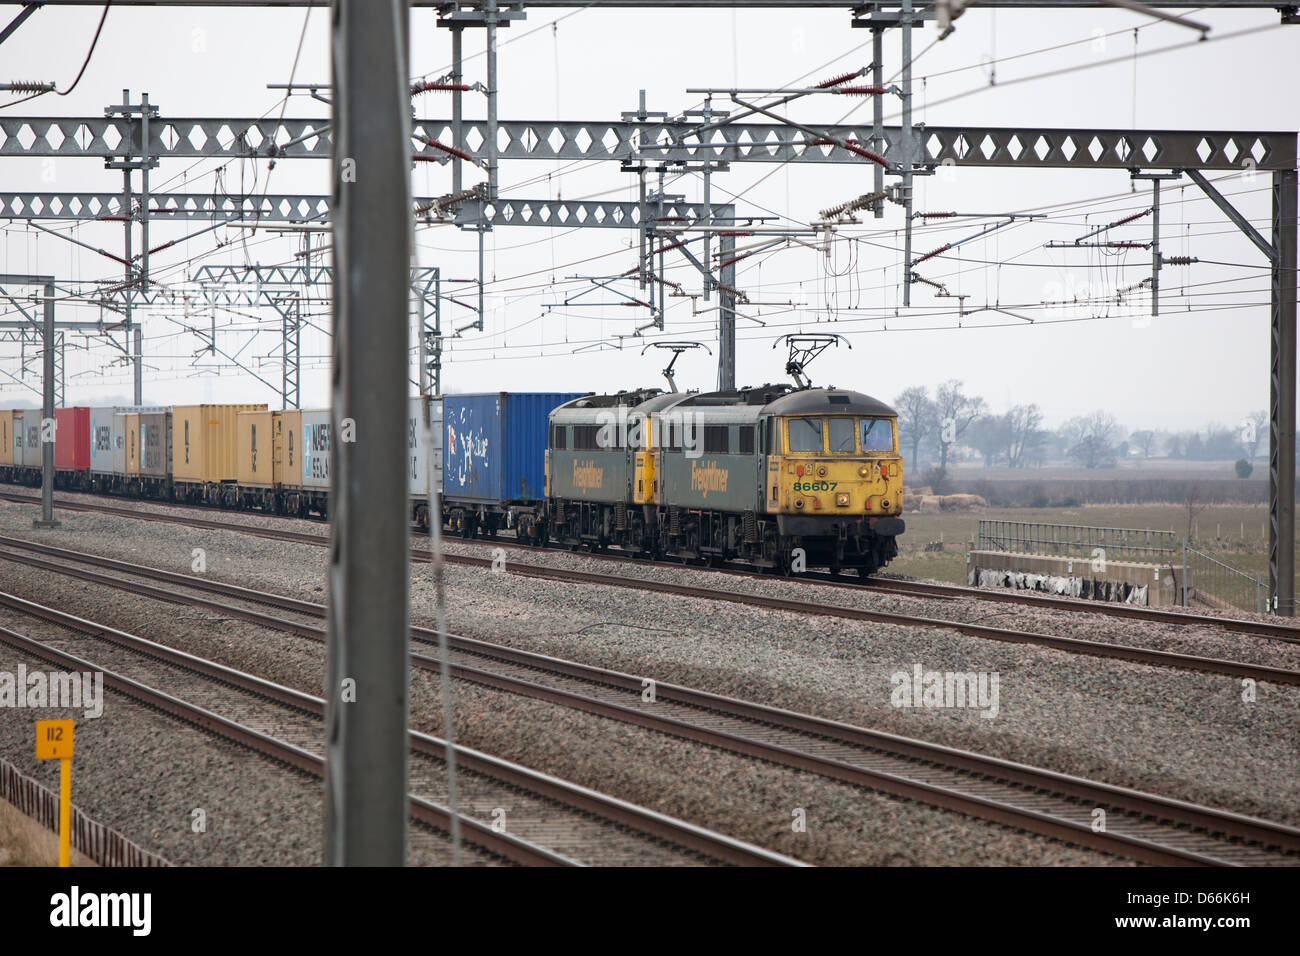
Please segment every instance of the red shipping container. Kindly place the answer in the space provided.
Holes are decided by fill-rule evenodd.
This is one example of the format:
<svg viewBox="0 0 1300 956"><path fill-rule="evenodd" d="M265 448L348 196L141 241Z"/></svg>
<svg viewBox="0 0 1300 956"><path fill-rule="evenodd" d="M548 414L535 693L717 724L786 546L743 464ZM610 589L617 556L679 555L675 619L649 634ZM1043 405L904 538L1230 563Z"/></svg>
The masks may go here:
<svg viewBox="0 0 1300 956"><path fill-rule="evenodd" d="M55 464L56 470L68 470L81 471L88 470L90 466L90 443L89 406L56 409Z"/></svg>

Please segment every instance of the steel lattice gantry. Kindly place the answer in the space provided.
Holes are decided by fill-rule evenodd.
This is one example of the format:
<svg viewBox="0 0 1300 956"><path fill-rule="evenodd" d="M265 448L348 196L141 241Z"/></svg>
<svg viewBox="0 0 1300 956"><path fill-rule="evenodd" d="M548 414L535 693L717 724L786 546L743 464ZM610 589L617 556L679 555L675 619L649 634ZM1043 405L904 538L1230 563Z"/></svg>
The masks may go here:
<svg viewBox="0 0 1300 956"><path fill-rule="evenodd" d="M498 151L488 150L487 121L461 119L461 139L452 141L452 120L414 121L413 133L453 145L481 163L494 156L504 160L631 160L635 154L645 161L672 163L728 162L872 164L870 160L778 123L627 122L498 121ZM964 166L1119 169L1147 167L1240 171L1248 159L1260 170L1296 168L1296 133L1283 131L1208 131L916 126L919 165L938 165L949 159ZM147 155L157 158L330 158L331 144L328 119L269 119L169 118L157 116L148 123ZM0 156L114 158L141 150L141 122L130 117L0 117ZM819 126L830 137L862 144L872 140L873 123ZM903 132L899 126L884 126L882 156L900 155ZM426 146L416 154L444 159L446 155ZM308 207L298 210L304 219L312 218Z"/></svg>
<svg viewBox="0 0 1300 956"><path fill-rule="evenodd" d="M937 166L947 161L970 167L1133 170L1144 168L1227 172L1249 168L1274 174L1271 329L1270 585L1276 612L1294 613L1294 526L1296 133L1288 131L1208 131L916 126L912 142L913 166ZM625 164L828 163L876 166L868 158L827 143L827 138L866 143L875 137L874 124L826 126L824 139L778 124L641 120L606 122L498 121L497 151L488 150L488 121L417 120L413 128L419 135L453 145L479 163L500 160L609 160ZM329 158L331 143L328 119L281 120L150 117L111 115L103 117L53 118L0 117L0 156L121 157L140 153L158 158L253 157L275 155L285 158ZM453 222L472 224L642 228L642 209L637 203L500 199L460 203ZM263 222L321 222L329 217L329 199L318 196L226 196L165 194L149 198L148 217ZM117 219L125 214L120 193L0 192L0 219ZM884 126L876 140L879 152L892 167L907 154L904 129ZM682 204L672 212L697 221L708 213L699 204Z"/></svg>

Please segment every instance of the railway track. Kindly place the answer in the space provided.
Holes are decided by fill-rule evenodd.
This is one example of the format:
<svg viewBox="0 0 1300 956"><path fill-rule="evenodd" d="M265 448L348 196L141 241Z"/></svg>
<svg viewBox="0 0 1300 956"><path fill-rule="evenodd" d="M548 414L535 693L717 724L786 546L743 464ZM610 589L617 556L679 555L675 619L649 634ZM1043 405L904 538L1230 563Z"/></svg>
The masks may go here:
<svg viewBox="0 0 1300 956"><path fill-rule="evenodd" d="M1042 594L1028 594L930 582L919 582L876 576L865 582L850 581L819 571L800 575L798 580L814 582L826 588L938 600L966 599L1159 623L1212 628L1300 644L1300 624L1221 617L1155 608L1078 600ZM262 528L199 517L190 518L98 503L76 502L59 499L59 507L82 512L99 512L142 520L182 523L195 527L238 532L301 544L322 545L328 540L326 535L275 528ZM584 557L655 567L672 566L671 562L655 561L618 552L582 552ZM510 539L456 539L457 543L496 548L508 542L516 550L561 553L558 549L526 544ZM726 566L708 569L713 573L770 579L771 574L744 567ZM37 505L39 497L0 492L0 499ZM163 505L209 514L211 508L163 501ZM415 548L411 553L414 560L427 560L429 555ZM461 563L463 556L445 555L447 563Z"/></svg>
<svg viewBox="0 0 1300 956"><path fill-rule="evenodd" d="M970 815L1148 863L1222 865L1300 864L1300 830L1272 822L968 752L657 681L651 701L645 700L646 678L450 634L451 676L644 727L832 779L963 812ZM165 601L195 606L322 642L323 605L187 575L46 546L0 539L0 557ZM441 673L440 661L419 651L412 651L412 666ZM412 627L412 644L436 647L436 632ZM1093 830L1096 809L1105 811L1105 832ZM64 563L14 550L21 544ZM292 614L295 619L266 614L265 607ZM73 568L71 561L101 569Z"/></svg>
<svg viewBox="0 0 1300 956"><path fill-rule="evenodd" d="M1182 653L1137 646L1053 635L952 619L852 607L669 582L653 581L637 577L526 564L513 559L509 564L510 573L545 580L616 587L696 599L727 602L790 613L905 626L944 629L984 639L1041 646L1067 652L1148 665L1300 686L1300 670ZM220 530L317 547L327 547L328 536L284 529L256 527L204 518L192 518L106 505L75 503L75 509L215 530ZM446 554L444 561L469 567L491 568L491 558ZM432 559L425 549L412 547L411 560L426 563Z"/></svg>
<svg viewBox="0 0 1300 956"><path fill-rule="evenodd" d="M678 864L801 865L798 861L464 747L456 747L462 804L509 808L509 833L464 813L458 814L465 841L484 853L523 865L665 865ZM93 662L74 655L56 639L40 640L0 626L0 643L66 670L103 671L107 688L317 778L324 777L324 761L318 752L323 741L324 700L205 659L2 592L0 606L97 642L100 653ZM408 804L412 820L445 834L451 826L451 811L431 798L445 778L446 743L438 738L411 730L409 737L411 757ZM111 667L130 668L137 675L131 678ZM142 670L150 683L137 678Z"/></svg>

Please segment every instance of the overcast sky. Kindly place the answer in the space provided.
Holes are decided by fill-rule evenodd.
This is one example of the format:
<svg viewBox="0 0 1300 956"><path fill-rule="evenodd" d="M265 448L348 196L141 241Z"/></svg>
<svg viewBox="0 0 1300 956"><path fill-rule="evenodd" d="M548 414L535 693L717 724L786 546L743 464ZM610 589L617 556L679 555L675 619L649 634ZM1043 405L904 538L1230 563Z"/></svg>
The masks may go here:
<svg viewBox="0 0 1300 956"><path fill-rule="evenodd" d="M816 383L851 387L889 401L908 386L959 378L999 411L1015 403L1037 402L1051 423L1101 407L1131 428L1233 425L1268 402L1268 273L1261 255L1188 180L1165 186L1161 236L1165 252L1224 263L1163 269L1161 315L1147 322L1104 306L1044 307L1084 283L1124 287L1150 276L1150 254L1139 250L1117 258L1042 248L1150 206L1150 185L1133 188L1125 171L959 169L917 181L916 209L988 213L1043 211L1049 219L1011 226L927 262L918 271L964 296L967 309L998 305L1034 322L989 310L959 318L953 300L914 285L912 310L901 307L901 207L842 232L830 256L799 246L745 260L738 268L738 285L763 306L744 307L741 328L736 378L741 385L784 380L785 353L773 340L796 330L846 333L854 347L826 353L810 370ZM915 31L916 119L932 124L1180 129L1296 130L1300 27L1282 27L1219 41L1218 35L1277 24L1275 11L1195 14L1213 26L1210 42L1155 56L1149 51L1196 38L1191 31L1122 11L973 11L942 44L933 25ZM868 66L871 34L850 28L848 12L537 11L502 33L500 114L503 119L617 120L646 89L649 109L676 113L699 104L687 87L779 87ZM635 232L508 227L489 235L486 330L449 343L444 390L611 389L660 384L664 357L628 335L648 318L641 309L562 307L588 276L614 276L636 265ZM329 80L328 11L311 12L296 72L293 65L306 11L113 8L80 86L68 97L48 96L2 110L5 116L99 116L127 90L148 92L165 117L328 117L328 106L301 94L283 102L266 84ZM737 193L739 209L806 225L822 209L871 190L869 166L738 164L713 177L717 201ZM189 358L203 343L179 328L211 325L212 315L157 309L146 314L146 402L281 401L273 390L228 367L196 375ZM0 76L70 85L89 47L101 9L45 7L0 47ZM500 171L503 196L634 199L634 180L613 163L506 162ZM152 274L164 283L180 282L193 265L291 262L301 240L223 228L155 255ZM118 263L10 222L0 237L0 272L48 272L80 282L122 275ZM5 158L5 189L120 191L122 175L93 159L60 158L55 165ZM327 161L283 161L270 175L265 160L225 165L224 189L329 194ZM124 400L130 393L128 371L102 343L68 357L68 403ZM662 338L702 340L714 352L685 354L677 365L681 386L713 388L716 378L716 311L692 317L690 300L672 300ZM217 312L218 345L279 384L278 333L249 337L252 313ZM440 227L416 232L421 264L439 266L448 280L474 277L475 236ZM424 9L413 14L412 74L438 76L449 67L450 38ZM1245 173L1218 182L1241 211L1268 235L1270 175ZM167 190L211 193L220 161L171 160L152 175ZM327 402L328 339L311 330L304 334L303 405ZM857 103L851 122L870 118L870 101L821 96L787 108L800 123L835 122ZM916 254L981 229L983 219L917 231ZM421 163L412 176L417 196L449 192L450 168ZM121 254L121 224L80 225L76 238ZM445 93L416 99L420 118L450 117ZM1122 62L1020 83L1011 80L1118 57ZM154 222L151 246L200 227ZM0 403L29 404L36 394L6 379ZM1115 239L1148 242L1149 218L1113 232ZM697 292L701 277L677 258L671 277ZM886 75L900 67L899 35L887 35ZM701 180L693 174L669 186L698 202ZM20 352L0 345L0 368L19 374ZM444 329L472 322L472 314L448 304ZM96 318L98 309L67 305L61 318ZM483 79L483 57L466 63L467 82ZM482 36L467 31L466 54L482 52ZM482 97L469 94L467 116L483 115Z"/></svg>

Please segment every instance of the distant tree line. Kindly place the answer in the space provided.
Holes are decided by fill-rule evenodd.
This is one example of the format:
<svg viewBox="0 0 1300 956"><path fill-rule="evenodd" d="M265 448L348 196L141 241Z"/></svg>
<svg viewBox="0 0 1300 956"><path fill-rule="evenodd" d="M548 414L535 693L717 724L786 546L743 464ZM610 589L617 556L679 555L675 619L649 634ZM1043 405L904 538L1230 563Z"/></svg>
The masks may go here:
<svg viewBox="0 0 1300 956"><path fill-rule="evenodd" d="M1069 419L1054 430L1043 426L1043 413L1037 404L1018 404L1001 413L994 413L982 397L967 393L961 381L953 379L933 388L916 384L902 391L893 402L899 417L899 447L909 458L914 474L923 475L927 483L941 484L951 462L977 458L987 467L1001 466L1017 469L1041 467L1048 461L1067 461L1088 469L1113 467L1119 460L1163 458L1197 461L1238 461L1238 474L1249 473L1249 461L1268 451L1268 415L1258 410L1234 428L1213 424L1200 431L1126 430L1110 412L1099 410Z"/></svg>

